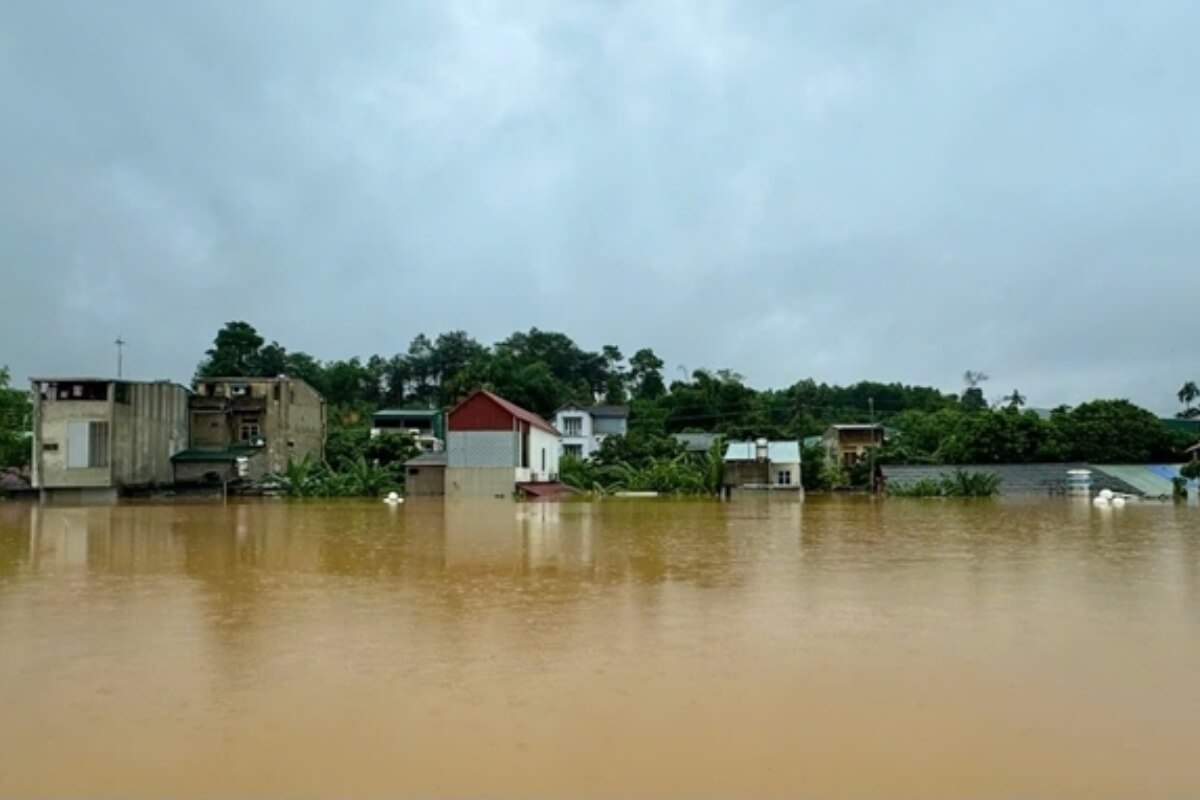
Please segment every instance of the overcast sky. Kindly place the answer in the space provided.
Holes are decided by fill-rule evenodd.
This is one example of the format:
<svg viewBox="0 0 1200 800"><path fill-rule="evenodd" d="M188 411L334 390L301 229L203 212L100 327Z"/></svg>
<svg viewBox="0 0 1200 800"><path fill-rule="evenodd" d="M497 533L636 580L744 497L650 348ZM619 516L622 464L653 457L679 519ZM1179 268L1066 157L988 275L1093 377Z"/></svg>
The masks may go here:
<svg viewBox="0 0 1200 800"><path fill-rule="evenodd" d="M756 386L783 386L807 376L836 383L871 377L960 389L964 369L986 370L990 399L1018 387L1036 407L1119 395L1168 412L1184 379L1200 379L1197 244L1200 233L1200 3L974 0L967 2L703 0L592 2L88 2L0 2L0 358L22 382L29 374L113 374L117 334L127 338L127 376L187 379L222 322L245 318L268 338L326 359L402 351L414 334L463 328L487 343L532 326L566 332L587 348L652 346L667 362L669 379L684 367L734 368Z"/></svg>

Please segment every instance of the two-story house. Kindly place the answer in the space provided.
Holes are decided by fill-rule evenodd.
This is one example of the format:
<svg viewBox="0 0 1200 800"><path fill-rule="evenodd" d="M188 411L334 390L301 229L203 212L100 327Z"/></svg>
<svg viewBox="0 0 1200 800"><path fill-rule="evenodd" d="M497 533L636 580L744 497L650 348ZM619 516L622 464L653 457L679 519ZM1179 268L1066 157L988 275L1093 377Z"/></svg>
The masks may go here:
<svg viewBox="0 0 1200 800"><path fill-rule="evenodd" d="M560 408L555 414L555 426L562 434L563 455L581 458L587 458L597 451L608 435L626 435L629 412L628 406L609 405L585 406L571 403Z"/></svg>
<svg viewBox="0 0 1200 800"><path fill-rule="evenodd" d="M197 380L189 404L190 432L188 449L174 457L176 481L183 483L231 479L237 474L236 465L240 459L246 459L246 478L254 482L266 475L283 471L290 462L298 462L307 457L323 459L326 428L326 411L324 398L302 378L280 377L206 378Z"/></svg>
<svg viewBox="0 0 1200 800"><path fill-rule="evenodd" d="M881 424L834 424L822 436L829 460L844 470L855 466L867 453L870 449L881 446L885 438L885 427Z"/></svg>
<svg viewBox="0 0 1200 800"><path fill-rule="evenodd" d="M32 485L44 499L64 499L85 502L112 500L129 490L170 485L172 481L172 457L188 445L188 389L170 381L143 382L94 378L33 378Z"/></svg>

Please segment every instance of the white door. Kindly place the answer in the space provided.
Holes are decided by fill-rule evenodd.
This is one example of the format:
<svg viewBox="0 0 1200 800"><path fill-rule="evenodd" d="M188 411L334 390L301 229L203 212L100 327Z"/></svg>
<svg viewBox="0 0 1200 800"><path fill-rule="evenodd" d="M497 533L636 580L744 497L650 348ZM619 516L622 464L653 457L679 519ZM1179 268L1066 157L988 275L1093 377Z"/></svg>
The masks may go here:
<svg viewBox="0 0 1200 800"><path fill-rule="evenodd" d="M90 423L86 421L69 421L68 426L68 435L66 459L67 468L87 468L89 464L89 441Z"/></svg>

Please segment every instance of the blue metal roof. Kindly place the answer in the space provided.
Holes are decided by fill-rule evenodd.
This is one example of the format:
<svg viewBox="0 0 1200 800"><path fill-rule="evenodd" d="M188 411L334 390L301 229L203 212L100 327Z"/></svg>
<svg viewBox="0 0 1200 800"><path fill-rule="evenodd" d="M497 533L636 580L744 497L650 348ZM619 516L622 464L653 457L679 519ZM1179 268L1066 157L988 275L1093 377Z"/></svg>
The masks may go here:
<svg viewBox="0 0 1200 800"><path fill-rule="evenodd" d="M799 463L801 460L799 443L795 441L770 441L768 445L768 460L774 463ZM735 461L756 460L755 441L746 441L744 442L731 442L726 449L724 460L729 461Z"/></svg>

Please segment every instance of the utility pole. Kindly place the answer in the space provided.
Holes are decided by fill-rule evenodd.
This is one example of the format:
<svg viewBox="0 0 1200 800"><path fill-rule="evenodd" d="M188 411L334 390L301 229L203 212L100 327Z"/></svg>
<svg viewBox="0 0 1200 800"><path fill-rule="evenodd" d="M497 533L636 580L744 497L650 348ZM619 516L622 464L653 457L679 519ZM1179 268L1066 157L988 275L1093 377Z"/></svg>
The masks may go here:
<svg viewBox="0 0 1200 800"><path fill-rule="evenodd" d="M119 334L114 343L117 349L117 378L120 379L123 373L123 348L127 343Z"/></svg>
<svg viewBox="0 0 1200 800"><path fill-rule="evenodd" d="M878 493L878 488L875 473L875 444L874 440L875 434L875 414L873 397L869 397L869 408L871 428L870 430L871 444L868 451L869 455L870 478L872 490L872 494Z"/></svg>

